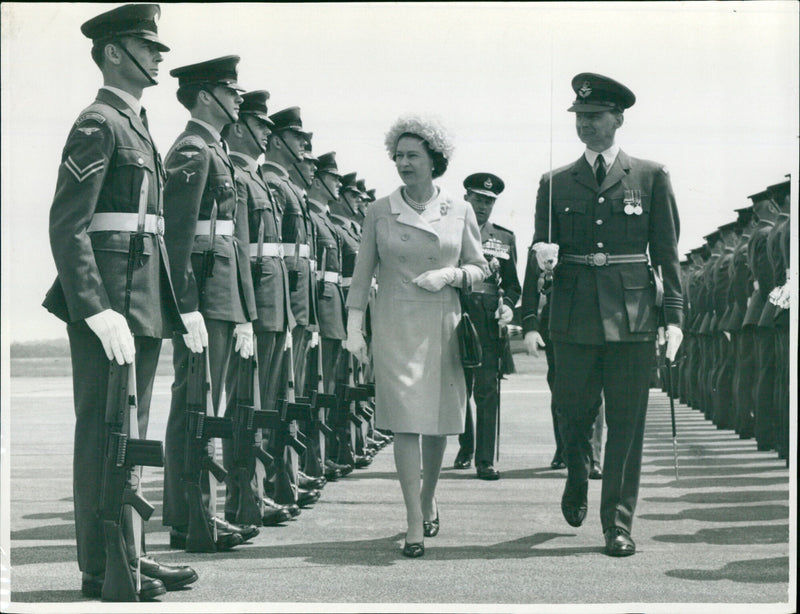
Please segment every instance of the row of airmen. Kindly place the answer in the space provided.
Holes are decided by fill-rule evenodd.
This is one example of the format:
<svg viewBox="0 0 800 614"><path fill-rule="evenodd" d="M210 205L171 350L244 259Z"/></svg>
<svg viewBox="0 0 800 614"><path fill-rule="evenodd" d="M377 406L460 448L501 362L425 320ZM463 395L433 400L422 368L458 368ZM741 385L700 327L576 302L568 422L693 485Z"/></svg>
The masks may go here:
<svg viewBox="0 0 800 614"><path fill-rule="evenodd" d="M676 391L681 401L700 411L720 429L734 430L742 439L755 438L759 451L773 450L789 464L789 352L790 183L788 179L749 197L753 204L737 210L738 218L721 226L705 237L705 243L689 252L681 265L685 316L684 327L685 340L678 361Z"/></svg>
<svg viewBox="0 0 800 614"><path fill-rule="evenodd" d="M243 375L256 358L257 405L268 409L309 397L337 396L342 385L369 391L370 370L344 352L344 304L360 241L360 220L375 194L353 173L341 175L333 152L315 157L297 106L269 115L266 90L246 92L237 83L238 56L228 56L175 69L169 74L178 79L177 99L192 116L162 162L140 100L144 88L155 85L162 54L169 50L157 35L158 4L121 5L82 24L82 33L93 41L92 57L103 74L104 85L73 125L64 148L50 218L50 238L58 276L43 305L66 322L71 348L76 418L73 477L78 558L84 596L121 601L150 599L197 581L197 573L187 566L167 566L147 556L131 513L120 513L128 571L111 570L108 522L108 386L115 363L135 365L137 408L131 424L145 440L155 371L163 339L172 337L175 374L163 453L164 475L163 523L170 528L170 547L212 552L227 550L258 535L258 527L287 521L320 498L320 487L370 463L373 454L392 439L372 427L369 394L346 417L333 403L304 425L306 436L292 425L291 438L305 454L288 469L279 457L265 480L251 465L244 482L232 480L238 461L235 439L223 439L222 456L227 475L224 518L217 516L214 483L205 475L197 492L213 542L200 549L190 533L195 510L187 493L187 476L192 474L187 408L195 402L198 356L204 356L212 414L235 419L240 407L254 402L241 398ZM265 451L281 453L282 427L271 427L255 435ZM258 496L258 517L244 513L243 499ZM204 444L213 457L213 442Z"/></svg>

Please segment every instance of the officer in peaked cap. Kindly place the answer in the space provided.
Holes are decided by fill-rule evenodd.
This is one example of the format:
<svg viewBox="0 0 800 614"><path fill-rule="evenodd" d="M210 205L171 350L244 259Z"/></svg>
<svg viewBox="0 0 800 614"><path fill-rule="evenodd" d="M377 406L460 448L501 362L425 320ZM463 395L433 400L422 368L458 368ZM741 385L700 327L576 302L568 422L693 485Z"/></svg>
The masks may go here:
<svg viewBox="0 0 800 614"><path fill-rule="evenodd" d="M187 440L186 407L192 354L207 352L214 414L219 414L227 367L234 351L247 359L253 352L253 321L257 316L249 258L239 257L249 243L246 207L237 206L236 171L221 135L222 128L238 119L243 90L237 82L238 55L230 55L173 69L170 74L178 79L177 98L192 116L165 159L167 178L164 195L165 235L176 296L188 335L173 335L173 361L175 372L165 446L165 490L162 523L170 528L170 547L213 552L230 549L256 535L259 529L251 525L240 527L212 514L214 498L204 499L202 513L216 539L215 543L197 545L188 533L190 511L183 480ZM213 270L209 270L206 253L213 259Z"/></svg>
<svg viewBox="0 0 800 614"><path fill-rule="evenodd" d="M369 189L368 191L367 189L367 194L369 202L374 202L376 199L376 190L374 189Z"/></svg>
<svg viewBox="0 0 800 614"><path fill-rule="evenodd" d="M471 293L463 300L481 340L483 358L480 367L466 372L468 398L474 398L476 419L474 428L471 409L472 403L468 401L464 432L459 437L459 449L454 464L455 468L468 468L474 449L477 478L485 480L498 480L501 474L494 466L495 452L498 442L500 390L499 378L512 370L507 359L510 355L506 328L513 316L513 309L521 293L516 264L516 240L513 232L489 221L496 199L505 187L502 179L491 173L483 172L470 175L462 182L466 192L464 199L472 205L480 229L484 255L491 273L484 281L474 285Z"/></svg>
<svg viewBox="0 0 800 614"><path fill-rule="evenodd" d="M608 426L600 509L606 555L623 557L635 553L631 530L639 488L645 417L660 314L666 322L667 358L674 360L682 339L682 299L677 249L679 230L678 212L668 173L663 165L629 156L615 142L616 131L623 125L625 111L637 101L630 89L607 76L587 72L576 75L571 82L576 97L569 111L574 112L577 135L586 148L578 160L542 176L537 197L533 248L539 267L553 273L549 327L556 360L554 396L565 447L564 452L568 475L561 501L562 514L571 526L580 526L585 519L591 458L588 435L596 414L595 401L603 393ZM657 295L650 271L661 268L663 275L663 305L656 305Z"/></svg>
<svg viewBox="0 0 800 614"><path fill-rule="evenodd" d="M154 379L163 337L184 331L168 275L161 206L164 172L140 99L144 88L154 85L162 53L170 49L158 39L156 19L161 13L158 4L124 5L86 21L80 31L94 42L91 56L102 72L104 84L93 103L79 114L64 145L50 217L50 240L58 276L43 305L67 324L71 352L76 420L74 446L74 502L78 566L82 570L82 595L113 601L147 600L195 581L198 575L189 567L165 566L144 555L144 543L136 544L134 528L142 519L126 510L120 522L124 549L121 569L107 565L115 560L104 537L103 490L104 455L108 434L104 419L111 362L136 364L139 436L145 440ZM140 234L143 258L128 247L132 234ZM143 577L139 587L126 563L138 563ZM121 251L107 249L112 244L126 246ZM140 263L131 271L129 264L133 259Z"/></svg>

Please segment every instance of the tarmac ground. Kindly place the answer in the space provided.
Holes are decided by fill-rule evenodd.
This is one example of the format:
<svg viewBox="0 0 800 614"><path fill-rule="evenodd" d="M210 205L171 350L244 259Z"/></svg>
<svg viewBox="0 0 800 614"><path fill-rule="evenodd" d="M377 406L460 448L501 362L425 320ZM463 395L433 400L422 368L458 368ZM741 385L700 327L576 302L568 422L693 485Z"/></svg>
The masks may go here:
<svg viewBox="0 0 800 614"><path fill-rule="evenodd" d="M186 589L165 594L156 604L109 604L85 599L80 592L72 508L72 443L74 420L70 377L12 377L10 381L11 414L10 561L11 602L3 604L3 611L37 612L49 603L55 612L160 611L290 611L544 611L698 611L712 604L723 604L721 610L756 612L790 612L795 611L796 543L794 481L785 463L772 452L758 452L754 440L740 440L735 433L716 429L701 413L677 402L679 477L675 476L668 396L652 388L647 419L641 488L634 526L637 555L619 560L605 556L598 509L601 481L590 481L588 518L578 530L563 521L559 504L566 471L549 469L554 444L543 358L515 355L518 372L503 382L499 482L478 481L473 470L451 469L458 445L455 437L450 438L437 494L441 521L440 535L425 540L426 552L421 559L405 559L400 553L405 531L405 515L390 446L379 452L372 465L325 487L320 501L283 526L263 528L253 541L221 554L190 554L169 548L167 529L161 525L162 471L146 468L143 493L157 508L147 527L149 553L162 562L191 564L200 579ZM163 372L156 380L148 438L164 439L171 378ZM225 494L220 488L218 507L221 511Z"/></svg>

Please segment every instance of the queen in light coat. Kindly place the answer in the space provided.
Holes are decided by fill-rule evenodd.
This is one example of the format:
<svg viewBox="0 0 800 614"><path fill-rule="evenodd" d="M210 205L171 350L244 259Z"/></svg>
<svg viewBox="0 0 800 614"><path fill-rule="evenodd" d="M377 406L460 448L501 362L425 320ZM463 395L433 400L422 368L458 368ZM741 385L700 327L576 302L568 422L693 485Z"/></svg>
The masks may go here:
<svg viewBox="0 0 800 614"><path fill-rule="evenodd" d="M414 557L424 554L423 535L433 537L439 530L439 515L434 496L448 435L463 432L466 404L466 388L455 329L460 317L460 304L457 290L466 276L469 283L483 280L488 269L482 253L479 229L471 206L434 185L432 179L443 174L452 151L449 139L437 121L412 116L399 119L387 135L386 146L405 185L369 206L363 226L363 233L348 299L348 350L365 358L361 326L373 275L377 277L378 295L372 312L372 349L376 388L376 426L394 431L395 460L407 510L408 529L403 554ZM423 471L422 487L419 478L420 458Z"/></svg>

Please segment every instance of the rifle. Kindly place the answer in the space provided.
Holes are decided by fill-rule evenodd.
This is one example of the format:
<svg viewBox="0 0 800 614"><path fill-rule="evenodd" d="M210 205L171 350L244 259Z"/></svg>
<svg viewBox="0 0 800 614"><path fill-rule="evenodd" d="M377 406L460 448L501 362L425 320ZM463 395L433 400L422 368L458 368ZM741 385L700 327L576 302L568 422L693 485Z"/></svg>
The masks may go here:
<svg viewBox="0 0 800 614"><path fill-rule="evenodd" d="M365 445L374 416L374 412L369 403L370 399L374 398L374 384L365 382L364 371L364 366L353 356L354 366L354 380L355 386L359 389L361 398L356 402L356 408L357 416L361 418L360 429L360 439L358 440L354 449L357 454L365 455L367 452L367 446ZM358 430L355 435L359 435Z"/></svg>
<svg viewBox="0 0 800 614"><path fill-rule="evenodd" d="M284 505L297 503L298 497L299 469L299 455L306 451L306 446L301 440L302 435L297 426L297 420L311 421L313 418L311 405L297 401L295 397L293 367L293 357L291 336L287 336L287 343L283 358L287 378L285 398L277 401L276 405L277 409L272 422L266 426L272 430L274 444L271 454L274 458L274 467L276 471L276 480L274 498L276 502Z"/></svg>
<svg viewBox="0 0 800 614"><path fill-rule="evenodd" d="M358 403L368 399L366 388L356 386L354 375L354 365L356 361L352 355L347 358L347 368L348 372L347 383L338 383L337 388L337 406L335 414L335 421L337 429L338 457L336 463L355 467L356 463L355 455L357 441L356 432L360 430L363 420L358 414Z"/></svg>
<svg viewBox="0 0 800 614"><path fill-rule="evenodd" d="M184 452L184 472L182 478L189 510L189 518L186 545L187 552L216 552L217 531L216 522L216 495L218 483L225 480L227 473L214 457L214 452L209 450L209 438L231 438L233 434L232 420L213 416L208 349L200 353L191 353L188 366L186 419L187 437ZM206 471L209 475L210 495L208 508L204 505L201 484Z"/></svg>
<svg viewBox="0 0 800 614"><path fill-rule="evenodd" d="M133 523L137 524L136 513L142 519L148 520L154 511L153 506L143 498L139 491L140 479L138 475L133 479L134 467L141 466L163 467L163 445L161 441L137 439L130 434L136 429L137 410L135 363L119 365L113 359L110 363L105 419L107 433L101 492L100 516L102 521L106 547L106 566L101 598L108 601L139 601L138 593L141 587L141 573L137 555L135 580L128 557L122 528L123 506L130 505L135 511ZM141 531L134 531L135 549L138 556L141 543Z"/></svg>
<svg viewBox="0 0 800 614"><path fill-rule="evenodd" d="M306 460L304 470L306 474L312 477L320 477L324 475L324 463L327 455L326 444L326 438L335 432L327 424L326 418L327 410L334 410L336 406L336 395L325 393L325 388L323 376L322 340L321 338L315 350L317 367L317 383L316 390L311 393L310 402L314 413L313 418L309 424L310 428L309 435L311 444L306 454Z"/></svg>

